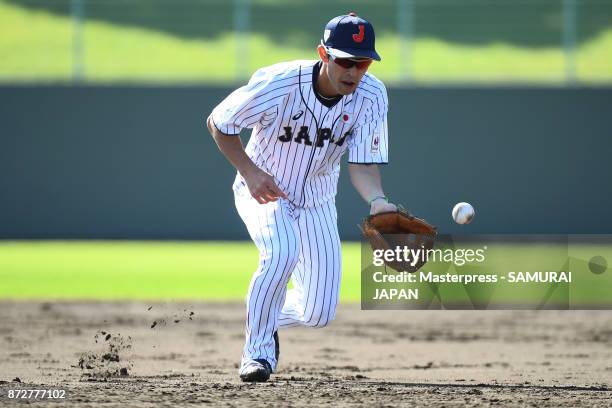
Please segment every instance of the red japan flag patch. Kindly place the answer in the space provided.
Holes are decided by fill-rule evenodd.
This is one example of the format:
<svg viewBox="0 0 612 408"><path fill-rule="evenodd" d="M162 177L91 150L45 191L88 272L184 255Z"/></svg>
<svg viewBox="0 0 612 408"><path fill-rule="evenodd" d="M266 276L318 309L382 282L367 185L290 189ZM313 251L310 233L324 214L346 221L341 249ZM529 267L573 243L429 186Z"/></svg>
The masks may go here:
<svg viewBox="0 0 612 408"><path fill-rule="evenodd" d="M373 137L371 147L371 151L372 153L380 151L379 150L380 138L379 134L374 134Z"/></svg>

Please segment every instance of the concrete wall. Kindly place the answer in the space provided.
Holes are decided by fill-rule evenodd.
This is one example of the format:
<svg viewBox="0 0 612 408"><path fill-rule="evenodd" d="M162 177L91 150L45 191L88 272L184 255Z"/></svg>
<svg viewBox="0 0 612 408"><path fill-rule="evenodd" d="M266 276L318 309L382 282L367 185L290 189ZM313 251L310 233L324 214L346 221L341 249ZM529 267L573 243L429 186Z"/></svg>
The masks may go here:
<svg viewBox="0 0 612 408"><path fill-rule="evenodd" d="M247 239L246 231L235 211L230 186L235 173L216 148L203 123L204 116L232 89L219 87L38 87L0 86L0 239L45 238L188 239ZM439 226L442 233L611 233L612 171L612 89L389 88L390 165L383 168L385 190L391 198ZM344 168L337 203L342 238L358 239L357 224L368 209L350 185ZM477 219L469 226L453 225L449 212L456 201L470 201L477 210Z"/></svg>

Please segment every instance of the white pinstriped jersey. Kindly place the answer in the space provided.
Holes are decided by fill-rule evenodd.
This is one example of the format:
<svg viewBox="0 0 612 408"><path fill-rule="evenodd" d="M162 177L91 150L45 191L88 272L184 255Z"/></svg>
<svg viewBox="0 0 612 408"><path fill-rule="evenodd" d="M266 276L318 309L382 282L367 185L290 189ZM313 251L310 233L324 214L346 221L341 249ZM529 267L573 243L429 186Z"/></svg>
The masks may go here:
<svg viewBox="0 0 612 408"><path fill-rule="evenodd" d="M278 64L260 69L252 77L248 84L234 91L213 110L211 118L215 126L224 134L237 135L244 128L252 128L253 132L245 150L247 154L256 165L273 176L281 189L287 194L290 201L296 205L304 207L319 205L335 198L342 154L348 149L348 163L375 164L386 164L388 160L388 138L387 123L388 101L385 86L373 74L366 73L357 88L352 94L344 96L331 107L326 106L325 101L320 99L313 88L313 79L318 75L319 61L298 60ZM238 173L234 187L245 183Z"/></svg>

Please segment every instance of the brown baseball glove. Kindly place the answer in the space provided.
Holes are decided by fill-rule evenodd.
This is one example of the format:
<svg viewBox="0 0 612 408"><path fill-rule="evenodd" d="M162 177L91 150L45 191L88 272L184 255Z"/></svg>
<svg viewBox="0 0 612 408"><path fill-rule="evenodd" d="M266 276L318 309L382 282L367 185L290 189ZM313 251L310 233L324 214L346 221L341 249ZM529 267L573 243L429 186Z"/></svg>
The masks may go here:
<svg viewBox="0 0 612 408"><path fill-rule="evenodd" d="M396 251L397 246L403 252L405 247L415 251L420 248L418 259L414 263L413 252L410 252L409 259L389 261L385 260L385 264L396 271L402 271L415 272L427 262L426 250L433 248L434 243L437 233L437 228L423 220L412 215L403 208L398 206L398 210L371 215L364 219L360 227L364 236L369 242L373 250L379 249Z"/></svg>

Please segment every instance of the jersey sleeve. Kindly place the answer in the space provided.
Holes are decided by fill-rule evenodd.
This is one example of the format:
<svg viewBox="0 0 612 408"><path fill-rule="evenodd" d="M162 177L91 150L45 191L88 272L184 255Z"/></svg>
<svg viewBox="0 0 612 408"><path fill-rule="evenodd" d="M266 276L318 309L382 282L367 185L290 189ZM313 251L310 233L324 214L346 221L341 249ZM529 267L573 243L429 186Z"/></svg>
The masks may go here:
<svg viewBox="0 0 612 408"><path fill-rule="evenodd" d="M370 110L365 116L371 118L353 129L353 134L348 143L348 162L358 164L388 164L388 134L387 117L388 105L386 97L386 93L383 88L382 97L380 103L380 109L377 109L377 103L372 103Z"/></svg>
<svg viewBox="0 0 612 408"><path fill-rule="evenodd" d="M243 128L253 128L266 112L273 108L274 99L270 99L265 96L269 93L269 87L274 78L263 70L258 70L251 78L248 84L237 89L230 94L218 105L213 110L211 114L212 122L220 132L230 135L238 135Z"/></svg>

